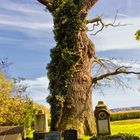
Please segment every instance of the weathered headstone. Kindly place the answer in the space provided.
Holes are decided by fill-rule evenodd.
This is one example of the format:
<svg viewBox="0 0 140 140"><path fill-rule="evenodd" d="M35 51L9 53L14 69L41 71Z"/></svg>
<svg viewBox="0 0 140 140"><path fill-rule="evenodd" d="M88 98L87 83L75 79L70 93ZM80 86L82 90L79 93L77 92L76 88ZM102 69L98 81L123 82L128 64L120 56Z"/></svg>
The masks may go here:
<svg viewBox="0 0 140 140"><path fill-rule="evenodd" d="M35 115L35 132L48 132L48 121L47 114L43 113L40 109L37 115Z"/></svg>
<svg viewBox="0 0 140 140"><path fill-rule="evenodd" d="M45 135L48 131L48 121L47 114L43 113L43 111L41 110L39 110L38 114L35 115L35 121L34 126L35 124L35 131L33 135L33 139L36 140L43 140Z"/></svg>
<svg viewBox="0 0 140 140"><path fill-rule="evenodd" d="M107 135L111 134L110 129L110 115L109 111L107 107L103 102L104 101L99 101L97 107L96 105L94 113L95 115L96 121L97 131L97 135Z"/></svg>
<svg viewBox="0 0 140 140"><path fill-rule="evenodd" d="M44 140L60 140L60 133L56 131L51 131L53 132L47 133L45 135Z"/></svg>
<svg viewBox="0 0 140 140"><path fill-rule="evenodd" d="M64 140L77 140L78 139L77 136L77 130L65 130L64 133Z"/></svg>

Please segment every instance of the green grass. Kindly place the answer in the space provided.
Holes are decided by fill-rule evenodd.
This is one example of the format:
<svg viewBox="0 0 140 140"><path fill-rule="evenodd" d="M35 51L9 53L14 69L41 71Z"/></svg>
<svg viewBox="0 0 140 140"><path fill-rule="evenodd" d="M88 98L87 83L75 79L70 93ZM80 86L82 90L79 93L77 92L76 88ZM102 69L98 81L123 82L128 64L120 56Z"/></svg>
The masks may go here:
<svg viewBox="0 0 140 140"><path fill-rule="evenodd" d="M111 124L111 134L113 135L121 133L134 134L132 135L139 136L140 138L140 119L131 119L129 120L112 121ZM89 140L90 137L85 136L85 137L80 138L83 140Z"/></svg>
<svg viewBox="0 0 140 140"><path fill-rule="evenodd" d="M81 136L81 140L88 140L93 136L83 136L82 138Z"/></svg>
<svg viewBox="0 0 140 140"><path fill-rule="evenodd" d="M140 137L140 119L130 119L132 120L127 120L115 121L111 122L111 134L126 133L133 134Z"/></svg>

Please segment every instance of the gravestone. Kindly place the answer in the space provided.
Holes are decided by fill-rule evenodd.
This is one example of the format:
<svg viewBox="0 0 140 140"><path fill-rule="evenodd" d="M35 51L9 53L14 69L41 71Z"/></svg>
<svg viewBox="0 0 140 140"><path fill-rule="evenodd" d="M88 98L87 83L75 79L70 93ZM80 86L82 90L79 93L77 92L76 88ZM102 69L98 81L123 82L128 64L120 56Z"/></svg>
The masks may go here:
<svg viewBox="0 0 140 140"><path fill-rule="evenodd" d="M38 114L35 115L35 124L34 122L35 128L35 132L33 134L33 140L43 140L46 133L48 133L48 121L47 114L46 114L42 112L44 111L40 110L39 109Z"/></svg>
<svg viewBox="0 0 140 140"><path fill-rule="evenodd" d="M35 115L35 132L48 132L48 121L47 114L43 113L43 111L41 110L39 110L38 114Z"/></svg>
<svg viewBox="0 0 140 140"><path fill-rule="evenodd" d="M45 135L44 140L60 140L60 133L56 131L51 131L53 132L47 133Z"/></svg>
<svg viewBox="0 0 140 140"><path fill-rule="evenodd" d="M64 140L77 140L78 139L77 136L77 130L71 130L73 129L69 130L65 130L64 133Z"/></svg>
<svg viewBox="0 0 140 140"><path fill-rule="evenodd" d="M95 108L94 115L95 115L97 130L97 135L109 135L111 134L110 129L110 115L109 111L107 107L103 102L104 101L99 101L97 106Z"/></svg>

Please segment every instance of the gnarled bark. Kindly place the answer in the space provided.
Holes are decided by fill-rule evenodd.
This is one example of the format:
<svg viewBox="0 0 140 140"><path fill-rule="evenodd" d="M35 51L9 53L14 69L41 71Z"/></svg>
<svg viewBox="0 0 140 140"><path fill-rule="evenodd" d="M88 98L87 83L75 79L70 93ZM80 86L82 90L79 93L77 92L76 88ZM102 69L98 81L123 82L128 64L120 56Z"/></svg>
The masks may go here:
<svg viewBox="0 0 140 140"><path fill-rule="evenodd" d="M95 127L94 117L92 107L92 79L91 70L93 59L95 56L95 50L94 45L86 35L86 16L89 9L95 4L97 0L69 0L64 2L63 0L59 0L55 3L52 2L56 0L37 0L43 4L47 7L54 17L54 29L55 39L57 44L55 48L51 52L51 56L52 60L48 66L48 76L50 81L50 85L49 87L51 95L47 98L51 106L51 113L52 117L51 124L51 130L55 130L62 131L66 129L77 129L80 135L87 135L92 134L96 132Z"/></svg>
<svg viewBox="0 0 140 140"><path fill-rule="evenodd" d="M92 87L91 68L93 61L93 56L95 55L94 51L94 46L88 38L85 31L79 31L77 35L78 35L78 39L77 46L76 46L78 50L81 54L81 59L77 62L75 66L75 70L72 81L69 87L68 88L68 92L67 97L64 104L63 110L63 114L61 118L61 121L58 128L60 129L60 131L67 129L74 129L78 130L79 134L83 134L88 135L92 134L96 132L95 127L94 116L92 106Z"/></svg>

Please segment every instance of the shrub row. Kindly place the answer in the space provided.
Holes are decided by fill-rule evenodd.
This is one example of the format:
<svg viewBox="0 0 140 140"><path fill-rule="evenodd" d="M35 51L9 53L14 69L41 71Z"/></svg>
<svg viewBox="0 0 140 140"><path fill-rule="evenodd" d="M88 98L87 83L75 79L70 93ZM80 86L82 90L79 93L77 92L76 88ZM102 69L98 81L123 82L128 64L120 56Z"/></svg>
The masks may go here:
<svg viewBox="0 0 140 140"><path fill-rule="evenodd" d="M136 111L132 111L120 112L115 112L111 113L110 120L113 121L122 120L135 119L140 118L140 110L134 110Z"/></svg>
<svg viewBox="0 0 140 140"><path fill-rule="evenodd" d="M91 138L90 140L112 140L114 137L114 139L117 138L115 139L119 138L117 139L121 138L121 140L140 140L140 138L136 136L129 134L116 134L118 135L106 136L99 136Z"/></svg>

